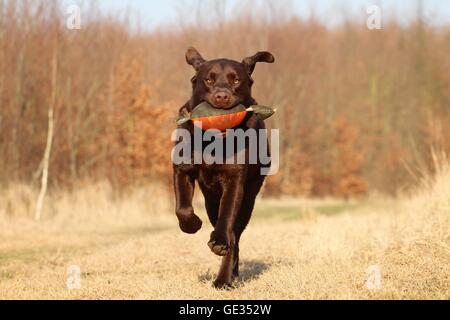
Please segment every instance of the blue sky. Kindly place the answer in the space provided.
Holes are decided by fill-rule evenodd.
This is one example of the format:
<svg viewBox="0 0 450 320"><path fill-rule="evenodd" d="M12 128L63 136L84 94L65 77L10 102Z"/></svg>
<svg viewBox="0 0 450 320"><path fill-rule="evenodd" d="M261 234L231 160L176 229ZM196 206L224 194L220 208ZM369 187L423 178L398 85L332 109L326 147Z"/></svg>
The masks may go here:
<svg viewBox="0 0 450 320"><path fill-rule="evenodd" d="M397 17L403 22L409 21L416 13L418 0L305 0L284 0L291 3L291 11L299 16L308 17L313 9L316 16L331 26L341 21L342 12L346 12L353 16L357 17L365 15L365 8L371 4L378 4L382 7L384 15L388 17L393 16ZM175 22L179 16L177 9L183 3L189 6L199 0L98 0L102 10L116 12L131 8L132 17L142 25L146 29L151 29L166 24ZM423 4L426 20L431 24L435 25L446 24L450 24L450 0L423 0ZM218 1L224 3L229 11L239 0L200 0L202 2ZM265 0L259 0L262 4ZM189 16L189 11L185 13Z"/></svg>

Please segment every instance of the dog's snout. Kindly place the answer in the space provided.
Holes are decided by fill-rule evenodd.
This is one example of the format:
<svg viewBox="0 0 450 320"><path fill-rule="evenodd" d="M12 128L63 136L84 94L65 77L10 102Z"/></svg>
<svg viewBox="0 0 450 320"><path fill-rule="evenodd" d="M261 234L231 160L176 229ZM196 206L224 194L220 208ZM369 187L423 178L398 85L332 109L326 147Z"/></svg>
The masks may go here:
<svg viewBox="0 0 450 320"><path fill-rule="evenodd" d="M231 96L229 93L222 91L218 92L214 95L214 101L216 105L221 106L228 106L230 102L231 98Z"/></svg>

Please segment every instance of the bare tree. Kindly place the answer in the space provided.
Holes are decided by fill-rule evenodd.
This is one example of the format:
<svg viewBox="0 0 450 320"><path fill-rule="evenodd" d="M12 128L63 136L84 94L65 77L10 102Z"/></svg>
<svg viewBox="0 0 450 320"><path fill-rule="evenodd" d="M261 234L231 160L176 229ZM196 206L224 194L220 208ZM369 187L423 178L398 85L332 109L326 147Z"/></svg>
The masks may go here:
<svg viewBox="0 0 450 320"><path fill-rule="evenodd" d="M58 39L56 33L55 38L55 42L54 51L52 59L51 93L50 101L48 108L48 125L47 138L45 150L44 155L42 162L42 166L41 187L37 202L35 216L35 220L38 221L40 220L42 213L45 196L47 191L50 159L52 147L54 132L54 111L56 104L57 79L58 65Z"/></svg>

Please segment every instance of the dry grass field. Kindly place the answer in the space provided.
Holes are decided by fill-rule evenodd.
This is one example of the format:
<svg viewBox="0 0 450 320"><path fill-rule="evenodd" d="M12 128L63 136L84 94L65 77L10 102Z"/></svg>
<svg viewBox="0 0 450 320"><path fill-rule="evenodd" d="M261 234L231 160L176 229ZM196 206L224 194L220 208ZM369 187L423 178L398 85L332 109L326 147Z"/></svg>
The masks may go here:
<svg viewBox="0 0 450 320"><path fill-rule="evenodd" d="M122 200L112 200L112 193L106 185L87 186L69 195L54 193L49 197L43 220L37 224L28 216L35 194L26 187L16 186L0 192L0 299L265 299L448 299L450 295L450 172L447 166L432 180L425 182L419 191L400 200L371 197L363 201L311 200L261 200L256 209L252 223L244 235L241 248L241 276L234 290L219 291L212 288L211 283L220 261L209 250L206 244L211 228L206 222L201 232L192 237L179 232L168 197L157 188L141 189ZM67 267L77 264L81 270L81 290L67 290ZM368 289L367 284L369 266L377 266L382 277L379 289ZM200 197L195 203L201 216L206 221Z"/></svg>

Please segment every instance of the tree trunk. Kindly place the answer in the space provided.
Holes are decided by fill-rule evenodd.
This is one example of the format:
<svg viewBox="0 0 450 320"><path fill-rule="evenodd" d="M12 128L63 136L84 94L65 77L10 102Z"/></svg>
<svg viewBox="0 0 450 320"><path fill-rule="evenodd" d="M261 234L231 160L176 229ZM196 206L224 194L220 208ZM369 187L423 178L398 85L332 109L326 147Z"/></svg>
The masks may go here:
<svg viewBox="0 0 450 320"><path fill-rule="evenodd" d="M37 202L35 216L35 220L39 221L41 217L48 183L49 167L52 146L54 131L54 111L56 103L56 85L57 75L58 59L57 52L58 48L56 43L53 56L52 63L51 95L48 111L48 132L47 137L46 146L42 163L42 168L41 187Z"/></svg>

